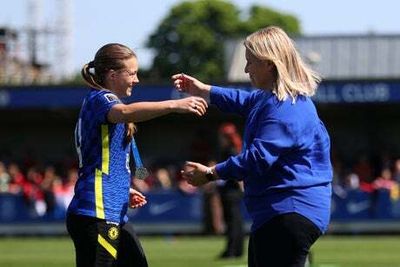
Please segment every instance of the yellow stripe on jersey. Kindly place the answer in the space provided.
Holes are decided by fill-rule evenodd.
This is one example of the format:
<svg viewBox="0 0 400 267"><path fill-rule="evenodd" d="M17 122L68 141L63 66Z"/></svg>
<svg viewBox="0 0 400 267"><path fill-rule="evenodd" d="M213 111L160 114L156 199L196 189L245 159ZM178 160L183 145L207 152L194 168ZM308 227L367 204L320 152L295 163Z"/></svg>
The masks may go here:
<svg viewBox="0 0 400 267"><path fill-rule="evenodd" d="M108 125L102 125L101 128L102 146L102 164L101 169L104 174L109 174L109 136Z"/></svg>
<svg viewBox="0 0 400 267"><path fill-rule="evenodd" d="M103 196L102 185L102 171L101 171L97 169L95 171L95 199L96 213L96 217L102 219L106 218L105 217L104 210Z"/></svg>
<svg viewBox="0 0 400 267"><path fill-rule="evenodd" d="M115 248L105 239L99 234L98 237L98 243L103 247L116 259L117 255L117 252Z"/></svg>

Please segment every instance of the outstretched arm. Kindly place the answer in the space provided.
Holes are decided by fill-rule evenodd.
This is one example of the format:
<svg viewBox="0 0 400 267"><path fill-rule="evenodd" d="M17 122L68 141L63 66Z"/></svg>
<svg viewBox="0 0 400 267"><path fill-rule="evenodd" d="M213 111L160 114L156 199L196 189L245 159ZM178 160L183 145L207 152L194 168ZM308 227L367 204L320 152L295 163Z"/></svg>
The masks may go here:
<svg viewBox="0 0 400 267"><path fill-rule="evenodd" d="M130 122L137 122L146 121L158 117L171 113L192 113L196 115L200 116L204 115L208 106L206 101L199 97L189 97L181 99L175 100L171 100L156 102L139 102L126 105L124 104L117 104L112 107L107 115L107 120L113 123Z"/></svg>
<svg viewBox="0 0 400 267"><path fill-rule="evenodd" d="M242 116L246 116L253 105L250 92L231 88L226 88L214 86L209 85L202 82L193 77L186 74L180 73L182 74L176 74L172 76L172 79L175 87L178 91L187 93L194 96L198 96L202 98L208 102L216 105L221 111L228 112L236 113Z"/></svg>

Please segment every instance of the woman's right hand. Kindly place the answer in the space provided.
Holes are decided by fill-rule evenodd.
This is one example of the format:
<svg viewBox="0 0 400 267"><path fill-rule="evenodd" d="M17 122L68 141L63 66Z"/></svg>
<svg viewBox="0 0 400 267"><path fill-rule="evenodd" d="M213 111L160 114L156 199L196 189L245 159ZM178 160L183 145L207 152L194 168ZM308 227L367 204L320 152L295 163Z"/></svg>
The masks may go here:
<svg viewBox="0 0 400 267"><path fill-rule="evenodd" d="M193 97L188 97L176 100L174 100L175 102L175 109L177 113L193 113L199 116L203 116L206 112L208 105L206 101L203 98L199 97L195 97L191 96Z"/></svg>
<svg viewBox="0 0 400 267"><path fill-rule="evenodd" d="M147 202L146 198L143 194L136 190L132 188L130 188L129 191L129 204L130 208L134 209L137 208L144 206Z"/></svg>
<svg viewBox="0 0 400 267"><path fill-rule="evenodd" d="M181 74L176 74L171 77L173 81L175 87L178 91L187 93L194 96L199 96L206 100L208 100L211 87L211 86L200 81L195 78L183 73L179 73Z"/></svg>

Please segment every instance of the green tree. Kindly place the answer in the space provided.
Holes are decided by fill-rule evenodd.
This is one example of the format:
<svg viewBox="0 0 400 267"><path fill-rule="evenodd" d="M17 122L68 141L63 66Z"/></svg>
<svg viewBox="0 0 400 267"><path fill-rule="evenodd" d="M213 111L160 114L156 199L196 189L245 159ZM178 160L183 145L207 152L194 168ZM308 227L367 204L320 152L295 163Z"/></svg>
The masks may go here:
<svg viewBox="0 0 400 267"><path fill-rule="evenodd" d="M297 19L290 15L282 14L264 7L252 6L247 20L241 20L239 10L230 2L223 0L198 0L183 2L173 7L170 12L161 22L154 33L148 39L147 46L155 50L155 55L151 69L145 75L154 82L165 81L169 79L172 74L182 72L194 74L201 80L217 82L223 80L225 75L225 65L224 44L226 40L241 37L260 28L270 25L277 25L291 33L298 33L300 28Z"/></svg>
<svg viewBox="0 0 400 267"><path fill-rule="evenodd" d="M270 25L275 25L280 27L288 33L293 35L300 34L300 24L298 20L295 16L276 11L269 8L255 5L250 8L249 17L247 20L242 22L241 28L241 32L243 35L247 35L257 30Z"/></svg>

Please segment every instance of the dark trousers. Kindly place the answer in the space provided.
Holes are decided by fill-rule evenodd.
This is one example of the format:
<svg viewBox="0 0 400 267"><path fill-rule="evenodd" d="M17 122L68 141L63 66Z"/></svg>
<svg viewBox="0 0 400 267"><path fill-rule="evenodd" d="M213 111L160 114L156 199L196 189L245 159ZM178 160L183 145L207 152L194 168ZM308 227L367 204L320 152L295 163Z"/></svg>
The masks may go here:
<svg viewBox="0 0 400 267"><path fill-rule="evenodd" d="M244 233L243 224L243 220L241 212L241 202L243 194L240 189L235 190L235 189L228 190L224 189L220 189L219 191L223 210L223 214L226 227L226 247L224 251L221 256L224 257L237 257L243 254Z"/></svg>
<svg viewBox="0 0 400 267"><path fill-rule="evenodd" d="M248 255L248 267L304 267L309 250L312 245L321 235L321 231L309 220L303 216L296 213L286 213L288 214L279 215L271 219L250 235Z"/></svg>
<svg viewBox="0 0 400 267"><path fill-rule="evenodd" d="M118 225L111 223L92 217L68 214L66 223L68 231L74 243L76 256L76 267L110 267L121 266L148 267L147 261L140 243L134 231L133 227L129 224Z"/></svg>

